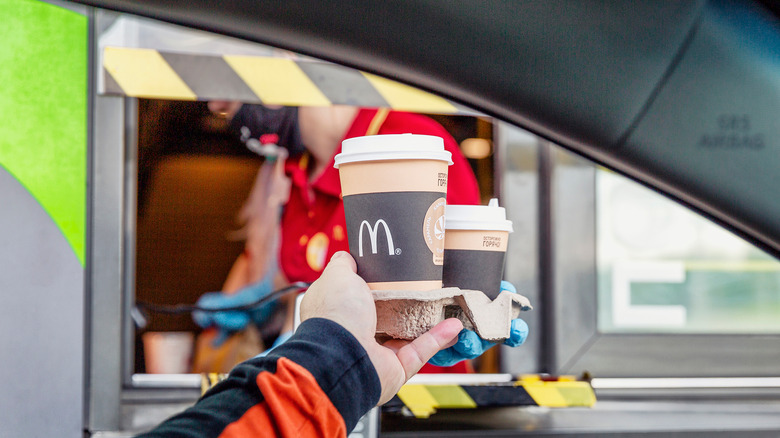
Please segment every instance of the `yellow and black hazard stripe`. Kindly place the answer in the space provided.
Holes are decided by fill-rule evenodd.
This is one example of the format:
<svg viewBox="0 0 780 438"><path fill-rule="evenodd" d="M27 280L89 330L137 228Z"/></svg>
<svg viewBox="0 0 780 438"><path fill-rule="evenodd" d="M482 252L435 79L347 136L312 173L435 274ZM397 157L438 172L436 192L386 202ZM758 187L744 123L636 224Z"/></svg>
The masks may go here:
<svg viewBox="0 0 780 438"><path fill-rule="evenodd" d="M407 408L416 418L427 418L439 409L465 409L487 407L526 406L567 407L589 407L594 405L596 401L595 392L587 381L579 381L569 375L556 378L542 378L534 374L533 376L523 376L513 382L497 384L466 385L448 384L407 384L403 386L396 397L387 405L387 409Z"/></svg>
<svg viewBox="0 0 780 438"><path fill-rule="evenodd" d="M224 373L201 373L201 395L205 394L206 392L220 382L228 377L228 374Z"/></svg>
<svg viewBox="0 0 780 438"><path fill-rule="evenodd" d="M448 114L474 114L474 112L440 97L388 79L326 62L269 57L224 55L218 56L162 52L157 50L114 47L105 47L103 54L103 81L102 94L161 99L186 100L236 100L248 103L295 106L326 106L339 104L366 107L387 108L406 111Z"/></svg>
<svg viewBox="0 0 780 438"><path fill-rule="evenodd" d="M554 408L577 407L592 407L596 402L595 392L589 382L576 379L572 376L544 377L537 375L523 375L514 381L505 383L464 385L454 384L405 384L395 397L383 407L388 412L402 412L406 410L418 418L427 418L439 409L464 409L517 406L541 406ZM227 377L227 374L210 373L201 375L202 381L201 389L203 393Z"/></svg>

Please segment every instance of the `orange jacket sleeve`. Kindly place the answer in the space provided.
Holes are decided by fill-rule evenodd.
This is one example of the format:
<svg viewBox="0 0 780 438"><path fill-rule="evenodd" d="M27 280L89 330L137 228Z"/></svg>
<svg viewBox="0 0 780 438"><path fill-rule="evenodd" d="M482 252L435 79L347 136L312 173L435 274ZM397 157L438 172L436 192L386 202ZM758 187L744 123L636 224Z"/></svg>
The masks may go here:
<svg viewBox="0 0 780 438"><path fill-rule="evenodd" d="M261 437L297 437L346 436L355 426L360 418L378 402L381 389L378 376L365 351L353 336L337 324L325 319L311 319L302 323L293 337L266 356L251 359L236 366L226 379L207 392L194 406L169 419L141 437L224 438L256 436Z"/></svg>

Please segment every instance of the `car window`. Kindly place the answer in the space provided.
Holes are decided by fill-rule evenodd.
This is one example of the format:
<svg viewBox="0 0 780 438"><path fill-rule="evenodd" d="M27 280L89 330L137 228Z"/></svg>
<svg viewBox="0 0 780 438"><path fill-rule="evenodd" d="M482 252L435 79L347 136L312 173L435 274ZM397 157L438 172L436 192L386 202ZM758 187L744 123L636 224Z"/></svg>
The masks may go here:
<svg viewBox="0 0 780 438"><path fill-rule="evenodd" d="M599 169L596 173L596 228L599 313L599 330L606 332L717 333L780 333L780 263L774 258L730 232L666 198L638 184L607 170Z"/></svg>

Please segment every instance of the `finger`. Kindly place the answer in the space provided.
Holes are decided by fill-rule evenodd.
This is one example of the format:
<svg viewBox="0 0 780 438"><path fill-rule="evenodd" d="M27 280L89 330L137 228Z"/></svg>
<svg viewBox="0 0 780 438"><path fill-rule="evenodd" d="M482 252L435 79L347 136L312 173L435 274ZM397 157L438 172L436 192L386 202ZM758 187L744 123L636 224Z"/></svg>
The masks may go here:
<svg viewBox="0 0 780 438"><path fill-rule="evenodd" d="M213 323L211 316L208 312L196 311L192 313L192 317L194 321L199 327L204 328L210 327Z"/></svg>
<svg viewBox="0 0 780 438"><path fill-rule="evenodd" d="M356 263L354 259L348 252L344 251L338 251L331 257L330 262L347 263L356 271L357 267L356 268Z"/></svg>
<svg viewBox="0 0 780 438"><path fill-rule="evenodd" d="M280 147L278 150L277 161L278 159L281 163L280 168L283 169L284 162L288 157L289 155L286 148Z"/></svg>
<svg viewBox="0 0 780 438"><path fill-rule="evenodd" d="M399 361L404 371L406 381L417 372L432 357L453 339L456 337L463 327L461 321L455 318L449 318L433 327L433 328L399 350L396 354Z"/></svg>
<svg viewBox="0 0 780 438"><path fill-rule="evenodd" d="M249 324L249 314L243 311L229 311L225 312L218 312L214 314L213 319L215 324L222 329L233 331L237 331L241 330Z"/></svg>
<svg viewBox="0 0 780 438"><path fill-rule="evenodd" d="M496 342L493 342L485 340L480 338L482 347L482 351L483 353L490 349L491 348L496 345ZM510 335L511 337L511 332Z"/></svg>
<svg viewBox="0 0 780 438"><path fill-rule="evenodd" d="M454 338L443 347L444 348L446 349L452 347L458 343L460 334ZM467 329L465 329L461 330L461 332L464 332L462 331Z"/></svg>
<svg viewBox="0 0 780 438"><path fill-rule="evenodd" d="M508 281L502 280L500 284L500 290L503 291L505 290L513 293L517 293L517 291L514 285Z"/></svg>
<svg viewBox="0 0 780 438"><path fill-rule="evenodd" d="M346 268L351 270L353 273L357 273L357 268L356 263L354 259L348 252L344 251L339 251L334 253L325 269L327 270L328 268L333 267L333 269L342 269Z"/></svg>
<svg viewBox="0 0 780 438"><path fill-rule="evenodd" d="M355 276L357 268L354 260L349 253L342 251L337 251L331 258L319 279L312 284L304 296L302 306L302 310L307 307L313 296L317 294L324 284L340 278L342 279L351 276Z"/></svg>
<svg viewBox="0 0 780 438"><path fill-rule="evenodd" d="M380 344L384 347L390 349L393 353L397 353L400 349L412 342L408 340L390 339Z"/></svg>
<svg viewBox="0 0 780 438"><path fill-rule="evenodd" d="M357 268L355 261L348 252L340 251L334 254L320 277L310 286L301 303L300 312L302 321L316 316L332 320L340 324L359 338L369 330L373 336L376 326L376 315L370 290L364 280L356 274Z"/></svg>
<svg viewBox="0 0 780 438"><path fill-rule="evenodd" d="M452 348L445 348L434 355L428 362L433 365L443 367L448 367L454 365L459 362L465 359L458 353Z"/></svg>
<svg viewBox="0 0 780 438"><path fill-rule="evenodd" d="M463 330L459 335L457 344L455 344L454 349L464 358L472 359L481 355L484 351L481 338L472 330Z"/></svg>
<svg viewBox="0 0 780 438"><path fill-rule="evenodd" d="M527 324L524 320L520 319L515 319L511 321L510 337L504 341L504 344L511 347L515 347L520 345L525 342L529 332L529 328Z"/></svg>

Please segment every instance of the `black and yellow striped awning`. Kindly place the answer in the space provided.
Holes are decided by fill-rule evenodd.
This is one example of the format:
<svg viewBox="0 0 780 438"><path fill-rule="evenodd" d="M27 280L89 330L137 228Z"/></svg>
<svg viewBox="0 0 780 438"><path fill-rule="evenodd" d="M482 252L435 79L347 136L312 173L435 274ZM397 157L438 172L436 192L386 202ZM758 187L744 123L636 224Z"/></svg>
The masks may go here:
<svg viewBox="0 0 780 438"><path fill-rule="evenodd" d="M592 407L596 401L595 393L588 382L578 380L572 376L562 376L553 378L536 375L523 376L512 382L497 384L460 385L456 384L405 384L388 407L401 404L417 418L427 418L439 409L463 409L514 406L541 406L558 408L567 407Z"/></svg>
<svg viewBox="0 0 780 438"><path fill-rule="evenodd" d="M326 62L269 57L228 55L220 56L163 52L150 49L107 47L103 53L103 85L101 94L172 100L231 100L272 105L307 106L349 105L367 107L385 107L398 110L447 114L472 114L474 112L440 97L385 78Z"/></svg>

